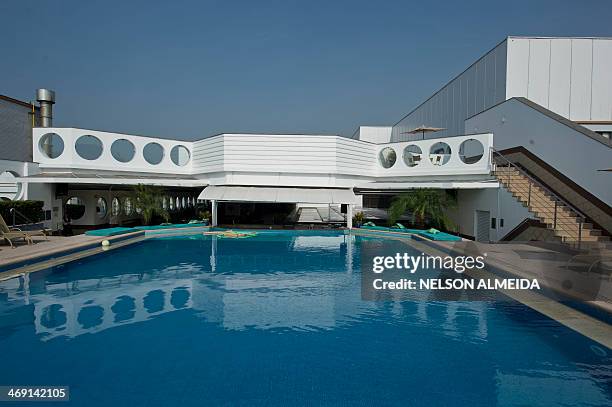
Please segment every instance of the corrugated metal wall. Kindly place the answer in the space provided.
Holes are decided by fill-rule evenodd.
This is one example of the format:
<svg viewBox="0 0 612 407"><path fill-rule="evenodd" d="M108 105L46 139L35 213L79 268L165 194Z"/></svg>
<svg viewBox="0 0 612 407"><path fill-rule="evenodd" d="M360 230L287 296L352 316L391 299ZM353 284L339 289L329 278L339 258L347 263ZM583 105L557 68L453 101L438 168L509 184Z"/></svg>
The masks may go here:
<svg viewBox="0 0 612 407"><path fill-rule="evenodd" d="M16 103L6 100L0 99L0 159L32 162L32 136L31 109Z"/></svg>
<svg viewBox="0 0 612 407"><path fill-rule="evenodd" d="M508 38L507 98L523 96L567 118L578 121L599 120L612 120L612 39L572 38Z"/></svg>
<svg viewBox="0 0 612 407"><path fill-rule="evenodd" d="M405 141L419 139L419 135L401 134L422 125L434 127L441 127L448 130L436 133L434 137L443 137L464 134L464 120L469 117L486 109L504 100L506 95L506 41L504 41L481 58L464 71L426 101L393 126L392 141Z"/></svg>

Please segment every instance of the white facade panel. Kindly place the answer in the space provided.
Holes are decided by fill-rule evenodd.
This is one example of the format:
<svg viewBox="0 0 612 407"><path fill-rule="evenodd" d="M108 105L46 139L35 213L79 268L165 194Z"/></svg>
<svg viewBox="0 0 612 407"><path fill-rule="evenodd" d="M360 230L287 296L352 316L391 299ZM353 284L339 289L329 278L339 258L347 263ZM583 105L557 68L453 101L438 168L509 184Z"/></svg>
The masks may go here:
<svg viewBox="0 0 612 407"><path fill-rule="evenodd" d="M612 40L593 40L593 75L591 120L612 120Z"/></svg>
<svg viewBox="0 0 612 407"><path fill-rule="evenodd" d="M466 130L475 129L492 132L495 136L494 145L497 150L501 150L520 146L524 147L589 192L609 205L612 201L611 177L610 172L604 170L610 167L612 160L612 152L611 148L516 100L510 100L484 112L466 121Z"/></svg>
<svg viewBox="0 0 612 407"><path fill-rule="evenodd" d="M591 87L592 85L593 41L589 39L572 39L571 83L570 95L570 113L568 118L571 120L591 120Z"/></svg>
<svg viewBox="0 0 612 407"><path fill-rule="evenodd" d="M527 97L528 93L529 72L530 43L529 39L513 38L509 38L508 41L507 79L506 88L506 99L514 97Z"/></svg>
<svg viewBox="0 0 612 407"><path fill-rule="evenodd" d="M543 106L549 106L549 100L550 68L551 68L550 59L550 50L551 40L536 40L530 42L530 57L528 67L528 81L527 98Z"/></svg>
<svg viewBox="0 0 612 407"><path fill-rule="evenodd" d="M391 136L392 126L360 126L355 135L354 139L365 141L373 143L387 143L391 141Z"/></svg>
<svg viewBox="0 0 612 407"><path fill-rule="evenodd" d="M550 42L550 61L549 98L548 109L565 117L569 117L570 99L571 65L572 52L571 51L571 39L557 39Z"/></svg>
<svg viewBox="0 0 612 407"><path fill-rule="evenodd" d="M465 119L504 100L506 93L505 89L506 61L506 41L504 41L452 80L426 101L393 126L391 142L414 140L419 136L404 133L422 125L433 127L439 127L447 129L429 137L443 137L463 134L464 124Z"/></svg>
<svg viewBox="0 0 612 407"><path fill-rule="evenodd" d="M575 121L602 120L612 120L612 39L574 38L509 38L508 52L507 98L524 97L558 114Z"/></svg>

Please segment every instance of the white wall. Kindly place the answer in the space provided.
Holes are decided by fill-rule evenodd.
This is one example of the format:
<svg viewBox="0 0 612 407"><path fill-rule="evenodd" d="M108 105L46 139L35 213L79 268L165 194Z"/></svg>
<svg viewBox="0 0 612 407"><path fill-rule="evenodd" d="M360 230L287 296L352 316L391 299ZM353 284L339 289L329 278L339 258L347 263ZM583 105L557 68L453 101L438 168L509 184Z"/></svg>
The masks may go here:
<svg viewBox="0 0 612 407"><path fill-rule="evenodd" d="M360 126L354 135L353 139L356 139L376 144L392 142L391 141L392 126Z"/></svg>
<svg viewBox="0 0 612 407"><path fill-rule="evenodd" d="M193 157L192 148L192 142L147 137L75 128L34 128L33 133L33 151L34 161L40 164L40 168L49 170L75 169L95 171L99 170L116 171L122 171L130 173L143 172L158 174L187 174L191 173ZM94 160L88 160L80 157L75 148L76 141L83 135L91 135L99 139L103 145L103 151L100 157ZM40 147L40 140L46 133L56 133L62 138L65 148L59 157L52 159L43 154ZM111 149L113 142L121 139L125 139L131 142L135 148L135 154L132 160L124 163L117 160L111 155ZM144 147L150 143L156 143L162 146L164 150L163 160L158 164L150 164L144 159L143 152ZM178 166L171 161L171 149L176 146L184 146L189 150L191 158L185 166Z"/></svg>
<svg viewBox="0 0 612 407"><path fill-rule="evenodd" d="M412 179L439 180L441 176L450 179L488 179L490 170L488 153L492 142L492 134L481 134L424 141L377 144L336 136L251 135L240 134L226 134L194 142L193 169L195 175L214 185L258 185L283 186L351 187L366 182ZM459 157L459 146L467 139L477 139L483 144L484 156L477 164L464 164ZM447 164L440 166L433 165L429 159L430 146L439 141L447 142L452 149L451 159ZM423 159L417 167L408 167L403 160L403 151L410 143L419 146L423 153ZM397 160L391 168L385 169L380 165L379 154L386 146L396 150Z"/></svg>
<svg viewBox="0 0 612 407"><path fill-rule="evenodd" d="M497 228L489 230L490 237L491 241L497 241L502 238L526 218L533 218L533 215L521 204L504 188L497 188L499 189L458 190L458 205L456 209L449 211L449 216L458 228L459 233L473 237L476 235L475 226L475 213L477 210L490 212L490 216L497 218ZM500 228L500 220L503 219L504 226ZM491 223L489 219L489 228Z"/></svg>
<svg viewBox="0 0 612 407"><path fill-rule="evenodd" d="M466 121L466 131L490 131L495 134L494 143L495 148L500 150L519 146L523 146L560 172L607 204L612 206L612 173L600 170L610 168L612 161L612 148L597 141L537 111L515 99L511 99Z"/></svg>
<svg viewBox="0 0 612 407"><path fill-rule="evenodd" d="M124 221L140 218L133 208L133 212L130 216L125 213L123 204L129 193L124 191L92 190L70 190L68 196L64 198L63 205L68 198L77 197L81 199L85 206L85 214L79 219L73 219L70 223L74 226L86 226L106 224L118 224ZM107 211L106 216L102 217L98 216L96 212L96 208L98 197L105 198L107 205ZM117 216L111 216L112 198L119 197L121 204L121 213ZM132 208L134 204L132 203Z"/></svg>
<svg viewBox="0 0 612 407"><path fill-rule="evenodd" d="M4 196L12 200L36 200L44 202L43 210L52 210L52 219L44 222L46 228L54 228L57 224L57 207L54 203L54 186L50 184L32 184L11 182L8 178L0 179L0 197ZM37 174L39 170L37 163L4 160L0 160L0 174L6 171L19 177Z"/></svg>
<svg viewBox="0 0 612 407"><path fill-rule="evenodd" d="M420 135L401 134L422 125L448 129L437 133L429 137L443 137L464 134L464 120L469 117L486 109L504 100L506 96L506 41L503 41L460 74L393 126L391 141L415 140Z"/></svg>
<svg viewBox="0 0 612 407"><path fill-rule="evenodd" d="M509 37L508 42L508 56L506 98L523 96L571 120L612 120L612 39L574 38L523 38Z"/></svg>

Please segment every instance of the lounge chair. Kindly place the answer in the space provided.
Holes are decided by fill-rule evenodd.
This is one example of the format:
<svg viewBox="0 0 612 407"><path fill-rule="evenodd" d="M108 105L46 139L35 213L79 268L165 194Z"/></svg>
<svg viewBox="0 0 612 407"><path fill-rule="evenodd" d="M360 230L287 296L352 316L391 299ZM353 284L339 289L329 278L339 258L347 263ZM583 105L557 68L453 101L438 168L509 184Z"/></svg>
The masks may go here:
<svg viewBox="0 0 612 407"><path fill-rule="evenodd" d="M45 230L41 230L23 231L17 228L10 228L6 223L2 216L0 214L0 237L8 241L12 248L14 246L12 240L15 239L23 239L29 244L33 244L32 236L43 236L47 240L47 236Z"/></svg>

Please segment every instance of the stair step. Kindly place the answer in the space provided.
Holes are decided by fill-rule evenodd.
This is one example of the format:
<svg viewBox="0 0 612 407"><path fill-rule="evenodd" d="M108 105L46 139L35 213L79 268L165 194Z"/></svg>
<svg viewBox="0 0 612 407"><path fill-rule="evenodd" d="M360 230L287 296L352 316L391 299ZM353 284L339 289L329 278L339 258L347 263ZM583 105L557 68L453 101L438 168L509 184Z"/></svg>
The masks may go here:
<svg viewBox="0 0 612 407"><path fill-rule="evenodd" d="M609 236L603 234L601 230L594 227L592 223L588 222L580 224L582 218L568 206L558 201L555 195L545 188L538 185L516 168L497 166L492 173L506 190L521 204L526 208L562 241L572 243L578 243L580 234L580 241L592 245L599 245L612 248L612 243ZM552 226L556 221L556 227Z"/></svg>

